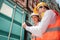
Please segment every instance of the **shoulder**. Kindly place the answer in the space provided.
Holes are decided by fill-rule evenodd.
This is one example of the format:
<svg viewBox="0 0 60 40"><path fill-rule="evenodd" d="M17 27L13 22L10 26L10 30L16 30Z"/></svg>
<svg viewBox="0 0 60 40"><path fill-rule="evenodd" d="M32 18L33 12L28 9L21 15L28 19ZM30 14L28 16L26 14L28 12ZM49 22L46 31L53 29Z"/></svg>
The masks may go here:
<svg viewBox="0 0 60 40"><path fill-rule="evenodd" d="M54 10L46 10L45 14L53 15L57 15L52 11Z"/></svg>
<svg viewBox="0 0 60 40"><path fill-rule="evenodd" d="M45 14L47 12L51 13L55 13L51 10L46 10Z"/></svg>

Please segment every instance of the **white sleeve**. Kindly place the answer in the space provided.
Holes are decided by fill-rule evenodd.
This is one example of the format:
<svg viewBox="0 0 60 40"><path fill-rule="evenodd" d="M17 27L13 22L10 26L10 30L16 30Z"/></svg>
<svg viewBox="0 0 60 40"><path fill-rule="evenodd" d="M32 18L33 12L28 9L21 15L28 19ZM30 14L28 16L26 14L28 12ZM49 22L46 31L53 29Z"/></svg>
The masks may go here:
<svg viewBox="0 0 60 40"><path fill-rule="evenodd" d="M52 11L46 11L44 16L38 26L30 27L28 27L27 25L26 30L32 33L37 36L41 37L42 35L46 30L51 21L51 18L52 20L55 15Z"/></svg>

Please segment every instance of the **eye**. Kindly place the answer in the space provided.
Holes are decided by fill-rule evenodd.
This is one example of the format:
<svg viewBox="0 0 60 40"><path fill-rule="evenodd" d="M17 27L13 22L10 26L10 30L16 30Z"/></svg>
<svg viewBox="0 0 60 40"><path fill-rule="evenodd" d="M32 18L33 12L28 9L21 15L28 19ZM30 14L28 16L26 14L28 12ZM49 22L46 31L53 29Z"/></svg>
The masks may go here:
<svg viewBox="0 0 60 40"><path fill-rule="evenodd" d="M43 6L38 7L41 8L43 8Z"/></svg>

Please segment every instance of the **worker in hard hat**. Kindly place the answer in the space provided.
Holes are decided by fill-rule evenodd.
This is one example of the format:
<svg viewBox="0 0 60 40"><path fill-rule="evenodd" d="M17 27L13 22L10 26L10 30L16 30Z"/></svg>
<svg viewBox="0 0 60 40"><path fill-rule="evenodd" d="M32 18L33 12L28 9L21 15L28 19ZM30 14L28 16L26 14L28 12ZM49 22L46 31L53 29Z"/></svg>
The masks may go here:
<svg viewBox="0 0 60 40"><path fill-rule="evenodd" d="M31 17L34 23L34 24L35 25L30 27L34 27L38 26L41 19L39 18L39 14L37 13L33 13L32 12ZM31 38L31 40L36 40L36 36L32 33Z"/></svg>
<svg viewBox="0 0 60 40"><path fill-rule="evenodd" d="M41 39L42 40L59 40L60 39L59 36L60 30L59 32L60 26L60 17L58 17L58 13L57 13L54 11L49 9L48 5L44 2L40 2L36 7L34 10L34 12L38 12L41 16L42 19L41 20L39 23L40 24L35 27L28 27L28 26L24 24L26 26L23 26L25 29L32 33L37 37L38 37L38 40L39 40L40 37Z"/></svg>
<svg viewBox="0 0 60 40"><path fill-rule="evenodd" d="M40 22L39 14L38 13L33 13L31 14L31 17L34 24L33 26L30 26L30 27L33 27L33 28L39 25L39 22ZM31 35L31 40L34 38L34 40L36 39L36 36L32 33L32 35ZM25 22L23 23L23 28L24 26L27 26L25 23ZM28 26L29 27L29 26ZM27 30L28 31L28 30Z"/></svg>

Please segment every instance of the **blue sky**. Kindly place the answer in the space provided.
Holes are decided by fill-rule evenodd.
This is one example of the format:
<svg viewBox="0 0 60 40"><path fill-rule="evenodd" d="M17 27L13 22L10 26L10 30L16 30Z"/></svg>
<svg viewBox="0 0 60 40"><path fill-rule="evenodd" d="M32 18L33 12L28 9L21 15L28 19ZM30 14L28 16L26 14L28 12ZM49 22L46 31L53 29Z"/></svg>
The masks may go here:
<svg viewBox="0 0 60 40"><path fill-rule="evenodd" d="M59 5L60 7L60 0L56 0L56 1Z"/></svg>

